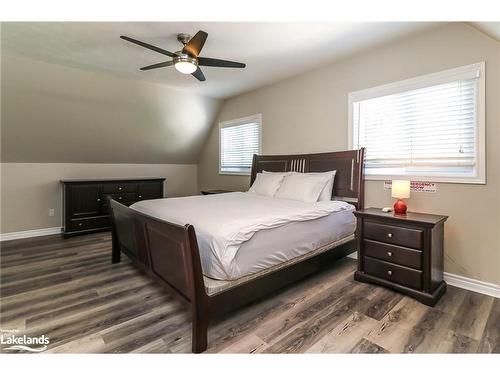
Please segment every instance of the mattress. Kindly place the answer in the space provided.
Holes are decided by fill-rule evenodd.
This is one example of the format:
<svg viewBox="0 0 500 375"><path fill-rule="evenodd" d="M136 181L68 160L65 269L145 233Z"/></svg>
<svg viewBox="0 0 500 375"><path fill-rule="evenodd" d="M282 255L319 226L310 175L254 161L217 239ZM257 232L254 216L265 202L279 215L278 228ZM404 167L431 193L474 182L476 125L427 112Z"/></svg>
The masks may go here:
<svg viewBox="0 0 500 375"><path fill-rule="evenodd" d="M352 235L355 230L354 206L342 201L307 203L296 201L266 197L250 193L228 193L213 195L161 199L137 202L131 208L157 218L181 225L192 224L195 228L203 271L204 275L212 279L223 280L236 280L279 265Z"/></svg>
<svg viewBox="0 0 500 375"><path fill-rule="evenodd" d="M207 294L211 296L258 278L305 260L344 244L355 239L355 235L353 234L339 240L326 244L314 250L297 257L291 259L285 262L280 263L273 266L239 278L234 280L220 280L214 279L204 276L204 283Z"/></svg>

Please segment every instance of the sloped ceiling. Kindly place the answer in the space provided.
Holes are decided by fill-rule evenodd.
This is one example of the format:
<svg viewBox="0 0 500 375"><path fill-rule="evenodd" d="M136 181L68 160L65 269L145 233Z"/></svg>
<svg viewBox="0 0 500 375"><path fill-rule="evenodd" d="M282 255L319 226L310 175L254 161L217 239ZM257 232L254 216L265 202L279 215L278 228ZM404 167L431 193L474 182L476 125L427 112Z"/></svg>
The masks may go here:
<svg viewBox="0 0 500 375"><path fill-rule="evenodd" d="M1 162L116 163L197 163L199 153L221 104L220 100L206 97L151 83L117 78L107 74L62 66L20 57L2 55L1 86Z"/></svg>

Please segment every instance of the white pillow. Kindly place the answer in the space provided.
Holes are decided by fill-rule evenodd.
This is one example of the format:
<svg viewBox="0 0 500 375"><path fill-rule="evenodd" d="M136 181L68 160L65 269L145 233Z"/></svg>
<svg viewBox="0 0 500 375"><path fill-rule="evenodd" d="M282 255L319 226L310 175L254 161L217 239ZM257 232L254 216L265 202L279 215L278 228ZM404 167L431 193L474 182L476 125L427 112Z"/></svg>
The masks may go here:
<svg viewBox="0 0 500 375"><path fill-rule="evenodd" d="M261 173L266 174L282 175L284 177L291 174L298 173L298 172L289 171L287 172L279 172L265 171L265 170Z"/></svg>
<svg viewBox="0 0 500 375"><path fill-rule="evenodd" d="M334 179L336 174L336 170L332 170L334 171L320 172L303 173L291 171L287 172L275 172L263 171L264 174L276 174L276 175L280 174L284 176L284 177L291 174L299 174L309 176L316 176L320 177L324 176L328 176L329 179L319 196L318 201L330 201L332 197L333 186L334 184Z"/></svg>
<svg viewBox="0 0 500 375"><path fill-rule="evenodd" d="M319 172L307 173L307 175L316 176L327 176L330 178L329 179L319 196L318 201L330 201L332 197L332 193L333 189L335 176L336 174L336 170L332 170L334 171L323 172Z"/></svg>
<svg viewBox="0 0 500 375"><path fill-rule="evenodd" d="M273 197L280 186L284 178L284 174L280 174L268 173L265 174L261 173L257 173L256 178L254 182L248 191L255 194Z"/></svg>
<svg viewBox="0 0 500 375"><path fill-rule="evenodd" d="M320 194L326 185L330 177L328 176L313 176L303 173L294 173L286 176L274 196L276 198L297 200L309 203L317 202Z"/></svg>

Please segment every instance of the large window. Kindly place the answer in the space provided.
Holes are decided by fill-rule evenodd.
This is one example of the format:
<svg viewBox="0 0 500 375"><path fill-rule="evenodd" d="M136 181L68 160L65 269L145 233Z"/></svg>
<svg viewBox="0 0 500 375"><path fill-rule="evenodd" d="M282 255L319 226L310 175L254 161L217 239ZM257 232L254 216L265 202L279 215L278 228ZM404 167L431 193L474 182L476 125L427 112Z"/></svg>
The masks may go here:
<svg viewBox="0 0 500 375"><path fill-rule="evenodd" d="M219 142L220 146L219 167L219 173L224 174L250 174L254 154L259 154L261 149L261 114L243 118L219 123Z"/></svg>
<svg viewBox="0 0 500 375"><path fill-rule="evenodd" d="M356 92L349 94L349 141L352 148L366 147L365 175L367 179L413 178L430 181L475 183L485 183L484 89L484 63L479 63Z"/></svg>

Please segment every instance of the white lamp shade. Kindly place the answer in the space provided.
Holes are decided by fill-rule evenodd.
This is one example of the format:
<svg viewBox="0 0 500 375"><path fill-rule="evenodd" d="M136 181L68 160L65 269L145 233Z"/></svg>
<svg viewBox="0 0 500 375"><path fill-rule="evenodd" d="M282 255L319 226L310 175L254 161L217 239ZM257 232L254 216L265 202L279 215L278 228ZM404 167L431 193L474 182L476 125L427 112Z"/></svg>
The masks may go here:
<svg viewBox="0 0 500 375"><path fill-rule="evenodd" d="M392 187L391 194L392 192L392 197L400 199L407 198L411 197L410 196L410 181L404 180L393 180L392 183Z"/></svg>

